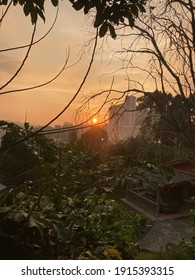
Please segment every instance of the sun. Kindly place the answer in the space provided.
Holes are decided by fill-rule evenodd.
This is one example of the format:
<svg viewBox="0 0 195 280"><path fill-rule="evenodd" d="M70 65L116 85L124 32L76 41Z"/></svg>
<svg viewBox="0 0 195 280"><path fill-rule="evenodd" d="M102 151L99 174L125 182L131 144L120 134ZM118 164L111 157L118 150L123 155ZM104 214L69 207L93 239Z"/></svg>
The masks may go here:
<svg viewBox="0 0 195 280"><path fill-rule="evenodd" d="M98 121L97 118L93 118L92 121L93 124L97 124Z"/></svg>

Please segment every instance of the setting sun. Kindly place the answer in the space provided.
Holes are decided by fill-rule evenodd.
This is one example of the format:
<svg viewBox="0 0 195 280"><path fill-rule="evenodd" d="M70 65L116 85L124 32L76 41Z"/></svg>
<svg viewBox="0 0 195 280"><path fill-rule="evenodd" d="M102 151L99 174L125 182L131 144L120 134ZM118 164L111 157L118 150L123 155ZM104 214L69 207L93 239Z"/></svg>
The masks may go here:
<svg viewBox="0 0 195 280"><path fill-rule="evenodd" d="M97 118L93 118L92 120L93 124L97 124L98 121Z"/></svg>

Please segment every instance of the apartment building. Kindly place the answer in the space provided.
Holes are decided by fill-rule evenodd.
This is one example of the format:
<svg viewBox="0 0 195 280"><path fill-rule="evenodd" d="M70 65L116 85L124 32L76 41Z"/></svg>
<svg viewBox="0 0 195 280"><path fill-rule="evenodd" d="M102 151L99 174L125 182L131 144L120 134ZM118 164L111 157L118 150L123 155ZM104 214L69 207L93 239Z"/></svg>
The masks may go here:
<svg viewBox="0 0 195 280"><path fill-rule="evenodd" d="M142 123L147 114L147 109L139 110L137 110L136 101L136 97L134 96L127 96L124 102L119 104L112 105L109 109L109 121L107 125L107 131L108 139L110 143L116 143L124 140L131 137L136 137L138 134Z"/></svg>

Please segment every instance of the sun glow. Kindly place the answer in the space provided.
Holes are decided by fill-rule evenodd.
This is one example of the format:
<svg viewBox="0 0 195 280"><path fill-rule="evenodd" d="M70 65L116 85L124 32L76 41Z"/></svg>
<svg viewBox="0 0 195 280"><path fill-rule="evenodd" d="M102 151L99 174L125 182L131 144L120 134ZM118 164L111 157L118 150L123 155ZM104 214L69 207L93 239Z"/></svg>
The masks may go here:
<svg viewBox="0 0 195 280"><path fill-rule="evenodd" d="M93 118L92 121L93 124L97 124L98 121L97 118Z"/></svg>

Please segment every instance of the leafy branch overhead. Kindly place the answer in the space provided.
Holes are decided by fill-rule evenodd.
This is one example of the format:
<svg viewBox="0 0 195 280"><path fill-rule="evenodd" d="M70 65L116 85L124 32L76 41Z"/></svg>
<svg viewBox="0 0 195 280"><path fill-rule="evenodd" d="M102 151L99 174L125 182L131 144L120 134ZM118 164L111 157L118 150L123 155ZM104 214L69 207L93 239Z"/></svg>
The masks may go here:
<svg viewBox="0 0 195 280"><path fill-rule="evenodd" d="M108 31L109 31L112 38L115 39L116 37L115 26L122 22L127 21L130 27L133 27L135 20L138 16L140 12L145 12L145 6L148 0L97 0L69 0L76 11L83 10L84 14L88 14L91 10L95 11L94 23L94 27L99 29L99 36L104 37ZM14 6L18 4L22 6L24 13L27 17L29 14L33 25L37 22L38 17L42 18L45 22L45 11L44 7L45 3L45 0L13 0L13 4ZM59 0L51 0L52 5L56 7L59 3ZM0 0L0 5L8 5L8 0Z"/></svg>
<svg viewBox="0 0 195 280"><path fill-rule="evenodd" d="M114 0L110 1L104 0L99 1L93 0L69 0L72 4L72 5L75 10L79 10L83 9L85 15L92 9L96 9L96 13L94 23L94 28L100 27L99 32L99 37L104 37L108 30L112 38L116 39L116 34L114 26L119 24L121 22L123 23L127 18L129 26L133 27L135 19L138 17L139 12L146 12L144 7L147 1L148 0Z"/></svg>
<svg viewBox="0 0 195 280"><path fill-rule="evenodd" d="M45 21L45 11L44 7L45 3L45 0L13 0L13 5L16 6L17 4L22 5L25 16L26 16L30 15L32 24L35 24L37 21L39 16L40 17ZM51 4L52 3L54 7L58 6L59 1L57 0L51 0ZM8 5L8 0L0 0L0 5Z"/></svg>

